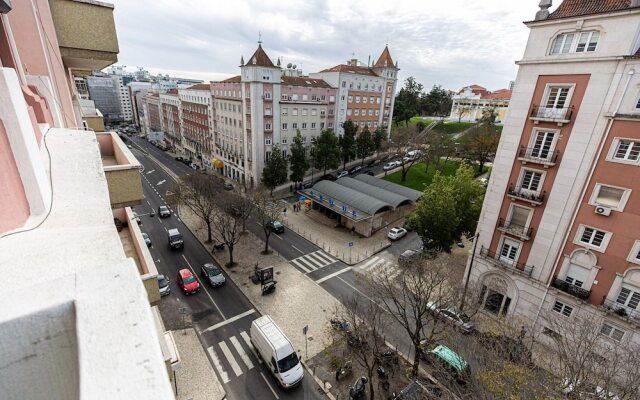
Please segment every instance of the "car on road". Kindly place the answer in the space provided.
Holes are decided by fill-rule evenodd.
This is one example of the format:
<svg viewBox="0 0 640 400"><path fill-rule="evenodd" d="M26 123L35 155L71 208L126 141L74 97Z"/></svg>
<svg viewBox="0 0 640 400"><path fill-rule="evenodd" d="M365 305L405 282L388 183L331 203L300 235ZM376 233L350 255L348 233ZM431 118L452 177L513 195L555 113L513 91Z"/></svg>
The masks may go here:
<svg viewBox="0 0 640 400"><path fill-rule="evenodd" d="M205 263L201 268L201 272L203 277L214 287L218 287L223 285L226 283L226 279L222 273L222 272L218 267L211 263Z"/></svg>
<svg viewBox="0 0 640 400"><path fill-rule="evenodd" d="M345 170L344 170L340 172L339 172L337 176L337 179L339 179L348 175L349 175L349 172Z"/></svg>
<svg viewBox="0 0 640 400"><path fill-rule="evenodd" d="M354 174L358 172L362 169L362 166L356 165L358 166L355 166L350 169L349 170L349 174L353 175Z"/></svg>
<svg viewBox="0 0 640 400"><path fill-rule="evenodd" d="M183 157L179 156L175 156L175 160L178 161L183 161Z"/></svg>
<svg viewBox="0 0 640 400"><path fill-rule="evenodd" d="M169 246L173 249L179 249L184 247L184 241L182 236L178 229L174 228L168 230L168 240Z"/></svg>
<svg viewBox="0 0 640 400"><path fill-rule="evenodd" d="M162 218L166 218L171 216L171 213L170 209L166 206L159 206L158 211L159 216Z"/></svg>
<svg viewBox="0 0 640 400"><path fill-rule="evenodd" d="M284 233L285 229L284 228L284 224L281 222L277 220L274 220L270 222L266 225L271 229L272 232L277 233Z"/></svg>
<svg viewBox="0 0 640 400"><path fill-rule="evenodd" d="M421 251L413 249L408 249L404 251L403 251L398 258L398 261L400 265L407 264L415 260L420 256L421 252Z"/></svg>
<svg viewBox="0 0 640 400"><path fill-rule="evenodd" d="M234 184L229 181L225 181L223 185L223 188L226 190L233 190L234 188Z"/></svg>
<svg viewBox="0 0 640 400"><path fill-rule="evenodd" d="M191 270L187 268L183 268L178 271L177 277L177 281L179 286L185 295L189 295L198 292L200 289L200 285L198 281L191 271Z"/></svg>
<svg viewBox="0 0 640 400"><path fill-rule="evenodd" d="M142 232L142 236L148 248L152 246L152 242L148 234L144 232Z"/></svg>
<svg viewBox="0 0 640 400"><path fill-rule="evenodd" d="M169 279L165 275L159 274L157 277L160 295L163 296L169 295L171 292L170 287L170 283Z"/></svg>
<svg viewBox="0 0 640 400"><path fill-rule="evenodd" d="M400 165L400 162L398 161L392 161L387 163L383 166L383 170L385 171L388 171L393 169Z"/></svg>
<svg viewBox="0 0 640 400"><path fill-rule="evenodd" d="M426 305L431 313L440 319L452 324L464 333L470 333L474 331L474 325L470 318L463 312L454 307L442 307L435 302L430 302Z"/></svg>
<svg viewBox="0 0 640 400"><path fill-rule="evenodd" d="M403 228L398 227L394 227L389 231L388 235L387 235L389 239L393 240L397 240L403 237L407 234L407 230Z"/></svg>
<svg viewBox="0 0 640 400"><path fill-rule="evenodd" d="M365 175L373 176L375 175L373 171L371 170L365 170L367 171L363 171L362 174L367 174Z"/></svg>

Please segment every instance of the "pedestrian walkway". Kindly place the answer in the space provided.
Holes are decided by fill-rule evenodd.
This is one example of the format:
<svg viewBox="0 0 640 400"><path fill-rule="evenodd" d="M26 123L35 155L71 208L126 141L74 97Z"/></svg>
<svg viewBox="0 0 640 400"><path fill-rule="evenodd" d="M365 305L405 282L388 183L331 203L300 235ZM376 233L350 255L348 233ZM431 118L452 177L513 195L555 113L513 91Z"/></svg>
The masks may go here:
<svg viewBox="0 0 640 400"><path fill-rule="evenodd" d="M261 362L252 344L251 344L249 335L244 330L239 333L240 338L232 336L214 346L207 347L207 351L220 378L225 384L231 381L232 378L239 377L248 371L252 369Z"/></svg>
<svg viewBox="0 0 640 400"><path fill-rule="evenodd" d="M301 270L305 273L310 273L317 270L328 266L338 262L338 260L330 256L321 250L304 255L295 259L291 260L290 259L290 263Z"/></svg>
<svg viewBox="0 0 640 400"><path fill-rule="evenodd" d="M357 272L362 274L373 273L383 273L388 274L390 279L395 278L400 272L396 263L387 260L379 256L375 256L358 265L354 268Z"/></svg>

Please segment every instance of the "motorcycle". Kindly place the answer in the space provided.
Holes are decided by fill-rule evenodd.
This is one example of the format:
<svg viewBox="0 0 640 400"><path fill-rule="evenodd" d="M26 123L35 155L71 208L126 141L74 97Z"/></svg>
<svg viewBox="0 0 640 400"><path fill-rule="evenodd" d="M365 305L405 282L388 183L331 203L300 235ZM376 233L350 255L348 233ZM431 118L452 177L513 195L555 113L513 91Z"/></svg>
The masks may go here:
<svg viewBox="0 0 640 400"><path fill-rule="evenodd" d="M275 291L277 281L271 281L262 286L262 295L270 294L271 293Z"/></svg>
<svg viewBox="0 0 640 400"><path fill-rule="evenodd" d="M353 332L348 332L347 335L347 344L352 347L355 348L364 348L364 349L368 348L368 342L364 340L360 337L359 336L352 333Z"/></svg>
<svg viewBox="0 0 640 400"><path fill-rule="evenodd" d="M335 377L337 381L346 376L351 374L352 370L352 363L349 359L341 366L337 368Z"/></svg>
<svg viewBox="0 0 640 400"><path fill-rule="evenodd" d="M224 250L225 244L223 243L217 243L216 245L215 243L213 247L214 251L220 251Z"/></svg>
<svg viewBox="0 0 640 400"><path fill-rule="evenodd" d="M356 400L362 398L366 390L366 385L368 381L367 377L363 376L359 378L358 379L350 389L349 392L349 398L352 399Z"/></svg>
<svg viewBox="0 0 640 400"><path fill-rule="evenodd" d="M330 321L332 328L338 330L343 331L347 331L351 328L350 327L349 323L345 320L331 319Z"/></svg>
<svg viewBox="0 0 640 400"><path fill-rule="evenodd" d="M377 370L376 371L383 390L388 391L390 386L389 381L389 376L385 369L381 366L378 366Z"/></svg>
<svg viewBox="0 0 640 400"><path fill-rule="evenodd" d="M383 365L389 366L389 365L393 364L397 365L399 362L399 358L397 353L393 351L386 351L384 352L378 352L375 356L375 358L378 363L378 364Z"/></svg>

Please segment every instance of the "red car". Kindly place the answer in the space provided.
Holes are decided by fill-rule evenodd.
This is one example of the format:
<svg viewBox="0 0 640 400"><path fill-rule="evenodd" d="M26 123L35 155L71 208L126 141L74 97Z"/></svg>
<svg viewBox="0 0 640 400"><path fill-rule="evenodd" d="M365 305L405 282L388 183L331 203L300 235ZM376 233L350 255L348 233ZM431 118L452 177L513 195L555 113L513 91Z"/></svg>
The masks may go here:
<svg viewBox="0 0 640 400"><path fill-rule="evenodd" d="M186 296L187 295L192 294L198 292L200 289L200 285L198 281L189 269L185 268L178 271L177 278L177 282L180 287Z"/></svg>

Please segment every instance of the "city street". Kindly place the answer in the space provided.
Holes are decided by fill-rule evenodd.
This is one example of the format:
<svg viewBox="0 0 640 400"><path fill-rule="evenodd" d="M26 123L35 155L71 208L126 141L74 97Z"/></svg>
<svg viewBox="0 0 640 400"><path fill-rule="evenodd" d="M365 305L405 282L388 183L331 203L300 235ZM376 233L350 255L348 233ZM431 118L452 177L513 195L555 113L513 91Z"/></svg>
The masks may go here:
<svg viewBox="0 0 640 400"><path fill-rule="evenodd" d="M391 274L396 273L397 266L395 261L400 253L407 248L414 248L419 246L420 241L415 233L411 233L401 240L395 243L385 251L366 260L355 266L349 266L327 254L320 248L294 232L286 229L284 234L272 234L269 243L271 248L288 260L292 267L296 268L318 284L339 300L346 298L355 294L371 300L359 280L357 275L376 269L381 269ZM175 160L167 153L158 149L146 140L136 137L133 141L176 174L199 173L182 163ZM402 329L393 329L386 333L387 341L397 347L399 351L411 356L413 350ZM250 218L248 225L249 230L259 238L264 238L263 228ZM136 155L146 168L162 169L156 166L142 153L136 151ZM164 171L159 172L165 176Z"/></svg>
<svg viewBox="0 0 640 400"><path fill-rule="evenodd" d="M307 374L301 387L288 391L281 390L268 370L258 359L249 341L249 330L251 321L260 316L246 297L230 278L224 286L213 289L201 279L200 267L205 263L213 261L207 251L183 224L175 213L164 219L158 218L157 209L160 205L166 205L166 193L172 181L170 175L134 147L133 152L145 168L142 172L145 203L135 209L142 219L141 231L148 233L153 244L150 250L157 265L158 272L167 276L171 281L171 294L162 298L160 308L163 318L168 329L179 329L187 325L184 320L191 319L212 364L225 388L228 399L310 399L321 398L311 377ZM202 290L194 295L186 296L181 292L176 282L177 271L182 268L190 268L200 281ZM176 228L182 233L185 243L184 250L171 250L167 241L167 229ZM195 172L181 163L176 162L170 167L180 173L187 172L179 169L181 165ZM156 217L147 216L151 209L156 210Z"/></svg>

